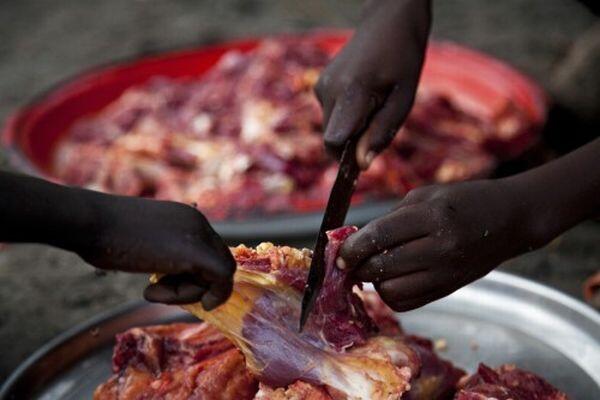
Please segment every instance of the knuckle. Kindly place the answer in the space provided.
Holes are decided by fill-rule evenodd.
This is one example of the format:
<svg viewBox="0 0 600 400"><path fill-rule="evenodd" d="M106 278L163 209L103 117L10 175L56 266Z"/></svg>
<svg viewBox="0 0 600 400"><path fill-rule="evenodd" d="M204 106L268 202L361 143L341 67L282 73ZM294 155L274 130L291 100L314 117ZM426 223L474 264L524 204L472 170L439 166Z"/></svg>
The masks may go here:
<svg viewBox="0 0 600 400"><path fill-rule="evenodd" d="M428 201L424 206L424 211L428 218L435 223L437 228L443 227L444 214L442 209L434 202Z"/></svg>
<svg viewBox="0 0 600 400"><path fill-rule="evenodd" d="M365 268L367 272L369 278L374 282L378 282L382 280L382 276L385 272L385 263L381 256L374 256L366 263Z"/></svg>
<svg viewBox="0 0 600 400"><path fill-rule="evenodd" d="M437 197L431 201L431 211L436 219L442 223L447 226L453 224L455 220L456 209L452 200L446 196Z"/></svg>
<svg viewBox="0 0 600 400"><path fill-rule="evenodd" d="M367 240L369 244L373 246L379 250L379 244L381 238L385 232L379 221L375 221L368 224L365 230L365 240Z"/></svg>
<svg viewBox="0 0 600 400"><path fill-rule="evenodd" d="M224 268L224 273L227 278L229 278L233 276L234 275L237 268L236 262L233 259L229 262L225 263Z"/></svg>
<svg viewBox="0 0 600 400"><path fill-rule="evenodd" d="M442 242L442 249L443 247L445 253L450 254L454 254L460 247L460 241L456 235L451 234L446 237Z"/></svg>
<svg viewBox="0 0 600 400"><path fill-rule="evenodd" d="M357 97L364 98L374 98L379 96L372 89L360 79L354 76L344 75L339 78L339 83L338 81L339 88L337 91L338 98L343 101L354 101Z"/></svg>
<svg viewBox="0 0 600 400"><path fill-rule="evenodd" d="M360 89L360 84L356 77L352 74L348 73L343 73L338 76L336 80L338 87L342 88L344 93L354 91Z"/></svg>
<svg viewBox="0 0 600 400"><path fill-rule="evenodd" d="M236 268L236 267L235 263L231 263L227 262L228 263L224 263L217 268L213 271L214 275L218 280L223 281L231 279L235 272Z"/></svg>
<svg viewBox="0 0 600 400"><path fill-rule="evenodd" d="M414 188L407 193L405 197L408 200L413 200L422 199L425 191L424 188Z"/></svg>
<svg viewBox="0 0 600 400"><path fill-rule="evenodd" d="M426 187L421 187L415 188L409 191L405 197L407 198L405 199L416 200L425 201L429 200L432 196L432 187L424 186Z"/></svg>
<svg viewBox="0 0 600 400"><path fill-rule="evenodd" d="M432 202L438 210L443 215L441 216L445 216L449 214L449 211L452 211L454 208L452 203L450 199L447 195L443 194L441 194L438 192Z"/></svg>

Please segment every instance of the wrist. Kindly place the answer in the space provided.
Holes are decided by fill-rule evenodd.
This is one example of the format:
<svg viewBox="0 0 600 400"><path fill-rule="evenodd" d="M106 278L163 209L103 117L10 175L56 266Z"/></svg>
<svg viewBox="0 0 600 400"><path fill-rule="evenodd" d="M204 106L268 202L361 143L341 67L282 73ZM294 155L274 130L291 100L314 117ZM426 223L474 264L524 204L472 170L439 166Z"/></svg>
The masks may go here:
<svg viewBox="0 0 600 400"><path fill-rule="evenodd" d="M61 206L67 209L68 215L63 218L56 219L52 218L54 225L50 230L48 239L44 241L49 244L66 250L73 251L78 253L90 247L97 239L100 235L103 220L102 213L101 198L106 195L88 190L70 187L66 188L64 204ZM64 213L60 212L59 216Z"/></svg>
<svg viewBox="0 0 600 400"><path fill-rule="evenodd" d="M509 197L508 201L513 205L513 214L515 222L515 236L520 243L518 253L522 253L534 250L544 246L560 233L556 217L549 210L549 205L544 197L531 190L531 184L526 173L524 173L499 180L503 188L503 190Z"/></svg>
<svg viewBox="0 0 600 400"><path fill-rule="evenodd" d="M580 222L596 215L600 209L600 166L598 154L600 154L600 139L597 139L559 159L550 162L546 164L508 179L514 182L515 186L519 188L520 196L526 204L531 214L529 226L538 246L545 244Z"/></svg>
<svg viewBox="0 0 600 400"><path fill-rule="evenodd" d="M417 18L419 25L426 25L428 29L431 17L431 10L432 0L367 0L363 5L361 15L361 21L367 19L374 14L380 14L387 17L399 15L396 13L399 12L401 16L406 16L410 20ZM401 26L402 21L397 21Z"/></svg>

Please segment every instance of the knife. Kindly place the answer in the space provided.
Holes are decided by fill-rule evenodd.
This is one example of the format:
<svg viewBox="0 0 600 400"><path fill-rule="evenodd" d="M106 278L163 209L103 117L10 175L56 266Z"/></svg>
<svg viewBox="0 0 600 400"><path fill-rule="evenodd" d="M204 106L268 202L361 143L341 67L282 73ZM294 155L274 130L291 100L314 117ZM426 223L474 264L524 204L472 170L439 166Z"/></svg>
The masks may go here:
<svg viewBox="0 0 600 400"><path fill-rule="evenodd" d="M350 205L352 195L354 191L360 170L356 158L356 149L358 138L351 138L346 144L342 153L338 173L334 184L332 188L315 244L308 277L302 301L302 305L299 329L301 332L314 305L315 300L321 290L325 274L325 250L327 242L327 237L326 232L339 227L343 225Z"/></svg>

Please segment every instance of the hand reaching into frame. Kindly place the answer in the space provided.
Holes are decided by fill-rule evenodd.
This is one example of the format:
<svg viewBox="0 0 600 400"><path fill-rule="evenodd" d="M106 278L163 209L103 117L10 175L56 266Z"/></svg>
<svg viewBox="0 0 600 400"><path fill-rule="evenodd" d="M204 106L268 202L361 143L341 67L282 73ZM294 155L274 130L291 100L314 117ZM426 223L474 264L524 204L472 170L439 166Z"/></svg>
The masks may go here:
<svg viewBox="0 0 600 400"><path fill-rule="evenodd" d="M376 155L389 145L411 109L420 75L430 27L430 0L373 0L367 2L362 20L350 41L324 70L316 86L315 91L323 109L324 119L324 141L329 152L339 157L346 141L351 137L364 133L357 148L357 159L362 169L366 169Z"/></svg>

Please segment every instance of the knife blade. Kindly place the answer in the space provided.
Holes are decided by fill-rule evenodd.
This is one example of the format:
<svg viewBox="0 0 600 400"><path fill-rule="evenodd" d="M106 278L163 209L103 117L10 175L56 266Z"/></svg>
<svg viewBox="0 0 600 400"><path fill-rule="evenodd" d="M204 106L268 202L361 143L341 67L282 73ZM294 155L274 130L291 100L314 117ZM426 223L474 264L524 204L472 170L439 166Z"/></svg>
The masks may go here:
<svg viewBox="0 0 600 400"><path fill-rule="evenodd" d="M308 277L302 301L300 324L299 330L302 330L314 305L315 300L321 290L325 274L324 258L327 241L326 231L337 228L343 225L347 214L360 170L356 158L357 137L348 140L342 153L338 173L330 194L314 248Z"/></svg>

